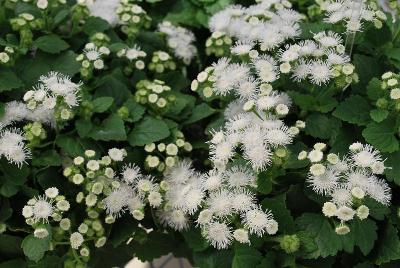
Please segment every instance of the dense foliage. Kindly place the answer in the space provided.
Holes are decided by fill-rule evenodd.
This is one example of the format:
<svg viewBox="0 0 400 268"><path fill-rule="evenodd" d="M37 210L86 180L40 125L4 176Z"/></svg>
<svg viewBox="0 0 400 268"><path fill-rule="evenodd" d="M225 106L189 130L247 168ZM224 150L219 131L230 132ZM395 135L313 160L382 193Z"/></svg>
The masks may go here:
<svg viewBox="0 0 400 268"><path fill-rule="evenodd" d="M0 267L109 267L122 266L134 257L146 262L169 253L186 258L196 267L209 268L238 267L398 267L400 263L399 209L400 161L400 27L397 1L351 0L298 0L95 0L0 0Z"/></svg>

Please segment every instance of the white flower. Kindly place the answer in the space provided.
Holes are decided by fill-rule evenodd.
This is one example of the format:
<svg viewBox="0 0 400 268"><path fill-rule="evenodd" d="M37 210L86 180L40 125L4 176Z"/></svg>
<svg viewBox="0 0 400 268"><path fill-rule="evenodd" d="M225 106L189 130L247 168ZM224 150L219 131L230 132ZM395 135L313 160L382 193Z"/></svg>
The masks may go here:
<svg viewBox="0 0 400 268"><path fill-rule="evenodd" d="M241 243L250 244L249 235L248 236L248 231L244 229L237 229L233 232L233 236L235 240Z"/></svg>
<svg viewBox="0 0 400 268"><path fill-rule="evenodd" d="M155 191L151 191L148 196L148 200L150 205L153 207L159 207L161 205L162 201L162 197L160 193Z"/></svg>
<svg viewBox="0 0 400 268"><path fill-rule="evenodd" d="M45 228L38 228L34 230L34 236L37 238L42 239L48 236L49 234L47 229Z"/></svg>
<svg viewBox="0 0 400 268"><path fill-rule="evenodd" d="M212 214L218 217L224 217L229 215L232 214L233 210L233 197L232 193L226 190L217 190L219 191L212 192L209 197L206 201L210 211L212 212Z"/></svg>
<svg viewBox="0 0 400 268"><path fill-rule="evenodd" d="M330 217L335 216L337 213L337 208L335 204L331 202L325 202L323 206L322 211L325 216Z"/></svg>
<svg viewBox="0 0 400 268"><path fill-rule="evenodd" d="M48 198L54 198L58 196L59 192L57 188L56 187L52 187L47 189L46 189L45 193Z"/></svg>
<svg viewBox="0 0 400 268"><path fill-rule="evenodd" d="M331 192L332 202L339 206L351 205L352 203L352 196L349 190L345 188L336 188Z"/></svg>
<svg viewBox="0 0 400 268"><path fill-rule="evenodd" d="M37 7L41 9L46 9L48 5L48 1L46 0L38 0L37 3Z"/></svg>
<svg viewBox="0 0 400 268"><path fill-rule="evenodd" d="M312 172L310 168L310 173L308 179L306 180L310 183L313 190L319 194L323 194L324 195L329 193L337 187L338 183L338 176L334 171L330 169L325 169L324 165L318 164L314 164L313 166L319 165L316 170L313 171ZM325 171L321 174L320 175L321 172L317 170L320 168L324 170ZM314 174L317 173L317 175Z"/></svg>
<svg viewBox="0 0 400 268"><path fill-rule="evenodd" d="M223 181L223 174L218 171L219 170L214 169L212 170L210 170L204 177L204 186L206 190L211 191L219 189L222 185Z"/></svg>
<svg viewBox="0 0 400 268"><path fill-rule="evenodd" d="M264 213L261 209L255 208L256 209L249 210L242 215L242 220L245 226L249 230L251 234L255 234L258 236L262 236L267 230L270 224L272 219L272 215L269 211L265 212Z"/></svg>
<svg viewBox="0 0 400 268"><path fill-rule="evenodd" d="M335 232L339 235L345 235L350 232L350 228L346 225L342 224L340 225L335 228Z"/></svg>
<svg viewBox="0 0 400 268"><path fill-rule="evenodd" d="M114 148L108 150L108 154L113 161L123 161L124 157L124 151L120 149Z"/></svg>
<svg viewBox="0 0 400 268"><path fill-rule="evenodd" d="M126 183L130 184L139 179L141 176L140 168L137 166L133 164L128 164L130 165L125 165L121 174L123 178L123 179Z"/></svg>
<svg viewBox="0 0 400 268"><path fill-rule="evenodd" d="M231 243L233 237L231 231L230 227L224 223L214 222L210 222L212 223L207 224L205 228L206 238L215 248L220 249L224 249L228 247Z"/></svg>
<svg viewBox="0 0 400 268"><path fill-rule="evenodd" d="M34 214L33 215L33 210L32 206L27 205L25 206L24 206L22 210L22 214L25 218L29 218L33 216Z"/></svg>
<svg viewBox="0 0 400 268"><path fill-rule="evenodd" d="M312 162L320 162L322 160L323 156L323 155L322 151L314 149L315 150L313 150L309 152L307 158L308 156L308 159Z"/></svg>
<svg viewBox="0 0 400 268"><path fill-rule="evenodd" d="M132 198L132 194L133 194L130 188L128 187L121 186L121 187L111 192L110 195L103 200L107 213L108 214L112 215L114 217L119 217L125 210L128 205L129 200Z"/></svg>
<svg viewBox="0 0 400 268"><path fill-rule="evenodd" d="M351 191L352 196L356 197L354 198L363 199L365 195L364 189L363 191L360 187L359 187L354 187Z"/></svg>
<svg viewBox="0 0 400 268"><path fill-rule="evenodd" d="M310 173L315 176L319 176L324 174L326 170L326 167L324 165L320 164L313 164L310 168Z"/></svg>
<svg viewBox="0 0 400 268"><path fill-rule="evenodd" d="M36 223L37 222L41 221L44 222L48 222L48 218L52 215L54 211L54 207L51 200L48 200L46 196L40 196L36 198L35 197L35 202L33 206L32 205L33 213L33 217Z"/></svg>
<svg viewBox="0 0 400 268"><path fill-rule="evenodd" d="M99 170L100 166L98 161L96 160L89 160L86 165L86 167L90 170L95 171Z"/></svg>
<svg viewBox="0 0 400 268"><path fill-rule="evenodd" d="M200 212L197 220L196 221L199 225L203 225L207 224L211 222L213 216L211 211L209 209L205 209Z"/></svg>
<svg viewBox="0 0 400 268"><path fill-rule="evenodd" d="M379 161L379 162L383 160L379 152L370 145L366 144L368 145L362 145L362 148L358 149L355 153L354 151L351 156L354 163L356 165L363 168L370 167L375 163Z"/></svg>
<svg viewBox="0 0 400 268"><path fill-rule="evenodd" d="M320 86L321 84L325 84L331 79L332 75L332 70L330 64L326 62L320 61L322 60L316 60L318 61L314 61L310 62L308 66L309 70L308 72L311 82Z"/></svg>
<svg viewBox="0 0 400 268"><path fill-rule="evenodd" d="M131 211L131 213L134 219L135 219L139 221L140 221L144 219L144 213L140 210L135 210Z"/></svg>
<svg viewBox="0 0 400 268"><path fill-rule="evenodd" d="M56 203L56 207L61 211L68 211L70 207L70 205L68 201L66 200L61 200Z"/></svg>
<svg viewBox="0 0 400 268"><path fill-rule="evenodd" d="M356 211L357 217L362 220L367 218L369 215L369 208L367 206L363 205L362 205L358 207Z"/></svg>
<svg viewBox="0 0 400 268"><path fill-rule="evenodd" d="M79 232L75 232L71 234L70 238L70 242L71 246L73 249L77 249L83 244L84 240L83 236Z"/></svg>
<svg viewBox="0 0 400 268"><path fill-rule="evenodd" d="M353 219L354 215L355 215L355 211L352 209L346 206L343 206L337 209L336 215L340 220L344 221L348 221L352 219Z"/></svg>
<svg viewBox="0 0 400 268"><path fill-rule="evenodd" d="M252 171L242 166L233 166L232 168L227 171L226 170L225 176L228 184L232 187L236 188L253 185L255 184L256 178Z"/></svg>
<svg viewBox="0 0 400 268"><path fill-rule="evenodd" d="M275 235L278 230L278 222L273 219L271 219L270 221L269 219L266 230L269 235Z"/></svg>

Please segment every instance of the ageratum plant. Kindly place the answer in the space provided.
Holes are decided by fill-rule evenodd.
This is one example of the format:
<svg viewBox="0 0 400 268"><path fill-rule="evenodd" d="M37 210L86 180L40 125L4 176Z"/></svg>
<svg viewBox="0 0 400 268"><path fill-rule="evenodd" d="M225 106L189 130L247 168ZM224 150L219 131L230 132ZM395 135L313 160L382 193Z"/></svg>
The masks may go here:
<svg viewBox="0 0 400 268"><path fill-rule="evenodd" d="M169 254L187 259L193 267L398 267L400 258L399 215L397 203L400 182L399 121L400 94L399 55L400 51L398 5L392 1L343 0L339 1L233 0L83 0L73 1L51 0L2 0L0 4L0 267L122 267L133 258L150 262L161 256Z"/></svg>

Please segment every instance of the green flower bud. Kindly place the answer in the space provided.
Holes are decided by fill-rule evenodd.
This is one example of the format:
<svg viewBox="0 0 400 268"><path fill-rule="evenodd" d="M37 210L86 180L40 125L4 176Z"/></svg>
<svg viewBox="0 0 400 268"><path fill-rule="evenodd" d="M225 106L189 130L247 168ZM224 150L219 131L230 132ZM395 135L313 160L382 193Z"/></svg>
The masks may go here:
<svg viewBox="0 0 400 268"><path fill-rule="evenodd" d="M297 235L284 235L280 242L280 246L286 253L290 254L295 252L298 251L298 250L300 246L300 241Z"/></svg>

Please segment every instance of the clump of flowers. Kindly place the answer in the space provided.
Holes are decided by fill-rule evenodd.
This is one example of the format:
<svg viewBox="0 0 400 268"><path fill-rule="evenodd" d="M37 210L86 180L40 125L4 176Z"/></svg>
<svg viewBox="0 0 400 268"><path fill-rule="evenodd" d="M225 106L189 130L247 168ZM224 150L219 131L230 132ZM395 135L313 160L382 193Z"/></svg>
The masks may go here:
<svg viewBox="0 0 400 268"><path fill-rule="evenodd" d="M24 217L27 224L32 226L35 229L34 234L35 237L42 239L49 235L49 228L46 228L46 224L49 224L49 222L60 222L62 219L64 213L70 209L70 204L65 198L65 196L59 194L59 190L55 187L51 187L53 188L49 188L45 191L45 195L36 197L29 200L22 210L22 214Z"/></svg>
<svg viewBox="0 0 400 268"><path fill-rule="evenodd" d="M155 51L152 56L151 62L148 65L148 69L156 73L163 73L166 71L170 70L172 71L176 69L176 64L173 59L167 52L163 51Z"/></svg>
<svg viewBox="0 0 400 268"><path fill-rule="evenodd" d="M255 185L256 175L249 169L238 165L224 171L214 169L203 175L192 169L190 161L182 161L174 167L167 170L165 178L160 185L165 191L165 203L157 213L162 223L176 230L182 231L188 228L192 218L196 218L196 223L201 228L203 237L213 246L218 249L228 248L235 239L240 243L250 244L250 235L262 236L267 233L271 235L276 233L278 229L278 223L274 220L270 211L262 209L256 202L255 196L252 190Z"/></svg>
<svg viewBox="0 0 400 268"><path fill-rule="evenodd" d="M127 66L124 69L125 74L130 75L135 69L139 70L143 70L145 68L145 64L144 60L147 55L146 52L142 51L137 45L133 45L132 47L128 48L124 48L118 51L117 54L118 57L126 59L128 62Z"/></svg>
<svg viewBox="0 0 400 268"><path fill-rule="evenodd" d="M387 168L384 164L384 160L378 150L367 144L365 145L357 142L349 146L350 151L345 157L341 158L336 154L331 153L326 155L322 152L326 149L325 143L318 143L314 145L314 149L309 152L303 151L299 154L298 159L303 160L308 159L311 164L307 181L315 192L330 199L324 203L322 210L323 214L328 217L336 217L340 222L335 231L341 235L350 232L350 228L345 223L353 219L355 216L362 220L367 218L369 214L369 209L365 203L365 199L368 197L384 205L389 205L391 198L391 191L385 180L378 178Z"/></svg>
<svg viewBox="0 0 400 268"><path fill-rule="evenodd" d="M170 106L175 100L175 96L171 92L171 88L162 81L156 79L152 81L146 80L141 80L136 84L135 101L139 103L147 106L151 109L162 113L163 112L167 111Z"/></svg>
<svg viewBox="0 0 400 268"><path fill-rule="evenodd" d="M42 141L46 139L47 137L46 131L43 126L42 123L38 122L32 122L34 123L29 123L23 127L24 132L24 136L28 142L28 146L32 148L39 145Z"/></svg>
<svg viewBox="0 0 400 268"><path fill-rule="evenodd" d="M212 32L220 32L219 36L226 34L240 41L252 41L258 43L261 51L271 50L279 46L287 40L297 37L300 33L300 27L298 23L302 17L299 13L291 9L291 3L287 1L264 1L259 4L250 6L246 8L239 5L230 6L212 16L209 22L209 27Z"/></svg>
<svg viewBox="0 0 400 268"><path fill-rule="evenodd" d="M392 72L387 72L382 75L381 89L380 93L381 97L375 103L378 108L391 111L400 111L400 75Z"/></svg>
<svg viewBox="0 0 400 268"><path fill-rule="evenodd" d="M104 46L98 47L93 43L87 43L84 50L82 54L78 55L76 59L79 62L81 62L81 67L80 72L82 77L86 79L90 79L93 75L94 70L101 70L105 68L104 61L104 57L108 56L110 54L110 50L106 47Z"/></svg>
<svg viewBox="0 0 400 268"><path fill-rule="evenodd" d="M38 84L33 89L26 92L23 98L26 103L27 109L35 113L35 112L44 110L43 113L50 112L54 117L57 122L66 121L72 119L74 115L73 108L79 105L79 93L81 84L72 82L70 77L57 72L51 72L46 75L40 76Z"/></svg>
<svg viewBox="0 0 400 268"><path fill-rule="evenodd" d="M192 44L196 41L194 34L190 31L182 27L174 26L170 21L164 21L158 25L158 31L164 34L166 37L167 44L177 58L182 60L186 64L190 64L191 60L196 56L197 52L197 48Z"/></svg>
<svg viewBox="0 0 400 268"><path fill-rule="evenodd" d="M169 139L168 137L168 142L164 141L165 142L152 143L145 145L144 149L148 154L145 159L145 164L147 168L151 169L155 169L162 172L166 169L174 167L180 160L182 155L188 152L192 151L193 147L189 142L185 140L184 134L180 131L176 130L173 133Z"/></svg>
<svg viewBox="0 0 400 268"><path fill-rule="evenodd" d="M14 48L9 46L5 46L4 49L4 51L0 52L0 64L8 65L12 65L14 61L15 53L15 52Z"/></svg>
<svg viewBox="0 0 400 268"><path fill-rule="evenodd" d="M132 2L136 1L126 0L120 0L120 4L116 10L118 17L118 22L121 26L121 30L130 38L135 38L139 32L143 28L150 28L151 18L147 14L145 10L140 6Z"/></svg>
<svg viewBox="0 0 400 268"><path fill-rule="evenodd" d="M345 23L346 30L349 32L356 32L362 30L362 24L365 22L372 22L376 28L382 28L382 22L387 19L385 13L378 9L376 2L372 1L359 1L349 0L337 1L329 0L327 1L316 2L320 5L321 10L326 13L325 21L332 24L341 23Z"/></svg>
<svg viewBox="0 0 400 268"><path fill-rule="evenodd" d="M233 42L231 37L225 33L216 31L217 32L213 32L211 36L207 39L205 44L206 48L206 53L207 55L211 55L213 54L218 57L227 56L228 56L230 52L230 48Z"/></svg>
<svg viewBox="0 0 400 268"><path fill-rule="evenodd" d="M15 128L5 128L5 126L0 123L0 157L3 156L11 163L15 164L20 167L27 161L31 156L30 150L26 146L25 142L26 138L22 132Z"/></svg>
<svg viewBox="0 0 400 268"><path fill-rule="evenodd" d="M329 32L320 32L313 35L313 40L303 40L296 44L286 46L279 52L280 70L281 74L289 74L296 81L308 80L313 84L319 85L326 84L333 79L340 89L354 81L358 81L358 76L354 71L355 67L350 62L350 58L345 53L345 49L342 38L335 32L327 31Z"/></svg>

